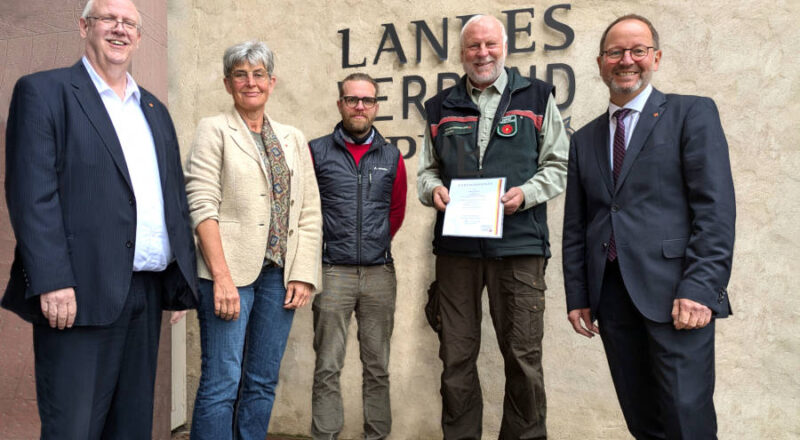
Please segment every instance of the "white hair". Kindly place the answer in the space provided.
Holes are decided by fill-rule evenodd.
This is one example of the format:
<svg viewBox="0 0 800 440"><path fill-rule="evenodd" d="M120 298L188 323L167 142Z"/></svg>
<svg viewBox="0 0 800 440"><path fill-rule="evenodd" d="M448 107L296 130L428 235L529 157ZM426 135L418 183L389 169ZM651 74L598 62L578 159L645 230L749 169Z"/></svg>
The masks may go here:
<svg viewBox="0 0 800 440"><path fill-rule="evenodd" d="M81 17L82 18L86 19L91 13L94 6L94 0L88 0L82 12Z"/></svg>
<svg viewBox="0 0 800 440"><path fill-rule="evenodd" d="M502 33L504 47L507 43L508 37L504 24L500 20L493 16L479 14L473 16L465 23L461 29L460 34L460 45L463 50L464 37L465 31L469 26L478 21L484 18L488 17L493 19L500 25Z"/></svg>
<svg viewBox="0 0 800 440"><path fill-rule="evenodd" d="M82 12L81 17L85 20L92 14L94 7L95 0L88 0ZM137 17L137 22L139 26L140 30L142 26L142 20L141 15L136 7Z"/></svg>

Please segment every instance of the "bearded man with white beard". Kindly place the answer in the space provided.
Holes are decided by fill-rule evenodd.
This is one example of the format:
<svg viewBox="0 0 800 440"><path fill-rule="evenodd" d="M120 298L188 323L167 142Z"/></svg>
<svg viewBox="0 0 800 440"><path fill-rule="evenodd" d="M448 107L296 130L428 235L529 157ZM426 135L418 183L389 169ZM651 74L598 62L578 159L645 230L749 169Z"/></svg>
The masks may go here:
<svg viewBox="0 0 800 440"><path fill-rule="evenodd" d="M561 193L565 186L568 139L555 102L553 86L539 80L522 78L517 71L504 68L507 38L503 24L494 17L477 15L466 22L461 33L461 60L465 74L458 84L441 92L426 102L427 124L423 149L419 162L417 189L420 202L438 209L432 249L436 257L436 280L430 290L429 317L440 338L440 356L444 367L441 379L441 392L443 399L442 426L445 439L482 439L482 398L476 363L480 347L481 294L487 288L493 324L505 363L506 385L500 439L544 439L546 407L541 359L546 261L550 256L548 227L546 221L546 201ZM503 236L499 239L446 236L442 234L444 212L449 201L450 182L455 178L494 178L505 177L508 189L501 199L504 207Z"/></svg>

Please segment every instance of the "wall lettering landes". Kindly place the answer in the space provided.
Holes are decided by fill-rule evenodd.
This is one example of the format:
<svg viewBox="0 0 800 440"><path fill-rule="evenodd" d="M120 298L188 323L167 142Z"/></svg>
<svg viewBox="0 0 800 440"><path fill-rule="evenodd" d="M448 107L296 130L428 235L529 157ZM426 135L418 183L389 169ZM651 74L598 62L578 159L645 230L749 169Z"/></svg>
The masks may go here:
<svg viewBox="0 0 800 440"><path fill-rule="evenodd" d="M351 38L359 38L357 32L345 27L337 31L341 36L341 67L348 73L359 70L369 73L369 67L383 63L399 63L401 72L408 63L408 50L413 48L414 64L423 64L423 43L434 52L440 66L452 56L460 57L457 41L462 25L475 14L455 16L459 22L458 29L449 29L453 22L449 17L442 17L441 22L433 25L424 20L416 20L409 22L414 31L414 45L400 39L395 23L382 23L383 32L373 56L351 52ZM379 84L402 82L401 115L387 114L383 111L375 121L390 121L400 118L408 120L413 110L424 121L424 101L440 91L457 83L463 73L459 72L438 72L430 85L421 75L403 75L399 78L391 77L374 77ZM519 72L531 78L537 78L537 64L531 64L526 68L514 65L515 62L531 60L530 53L536 53L538 36L534 34L533 28L535 7L503 11L508 38L507 67L526 70ZM571 4L557 4L547 8L543 15L546 38L560 40L557 44L542 43L543 49L549 59L549 53L566 50L573 43L575 35L573 28L561 21L571 8ZM556 62L545 64L543 80L557 85L556 99L563 116L574 100L575 92L575 72L569 64ZM388 140L400 148L406 159L413 157L424 136L394 135L383 129ZM570 117L564 115L564 121L569 135L574 131L570 126ZM379 102L397 99L393 96L379 95ZM449 49L449 35L455 39L453 54Z"/></svg>

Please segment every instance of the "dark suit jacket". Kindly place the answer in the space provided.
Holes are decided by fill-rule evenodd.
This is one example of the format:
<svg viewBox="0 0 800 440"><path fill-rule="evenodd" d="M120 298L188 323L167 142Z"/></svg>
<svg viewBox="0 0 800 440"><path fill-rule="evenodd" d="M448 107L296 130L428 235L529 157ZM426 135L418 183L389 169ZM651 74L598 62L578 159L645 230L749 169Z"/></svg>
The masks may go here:
<svg viewBox="0 0 800 440"><path fill-rule="evenodd" d="M687 298L708 306L718 319L731 313L726 288L730 276L734 240L735 212L734 192L727 145L715 104L710 98L664 94L654 89L631 136L618 182L615 188L609 157L609 118L607 112L576 132L571 140L563 231L563 267L568 310L590 307L594 313L597 309L605 267L608 243L613 228L621 274L634 304L645 317L656 322L671 322L672 303L675 298Z"/></svg>
<svg viewBox="0 0 800 440"><path fill-rule="evenodd" d="M41 72L22 77L16 84L10 105L7 132L5 189L11 222L17 241L10 279L1 304L29 321L43 322L38 295L60 288L75 287L77 310L75 325L106 325L116 320L124 305L131 281L135 242L137 205L123 153L113 125L100 97L81 61L71 67ZM166 292L182 295L187 307L196 301L196 267L193 238L190 228L178 143L171 119L164 105L145 89L141 89L141 106L153 136L161 181L167 230L176 262L169 266L164 276ZM174 304L169 308L182 308Z"/></svg>

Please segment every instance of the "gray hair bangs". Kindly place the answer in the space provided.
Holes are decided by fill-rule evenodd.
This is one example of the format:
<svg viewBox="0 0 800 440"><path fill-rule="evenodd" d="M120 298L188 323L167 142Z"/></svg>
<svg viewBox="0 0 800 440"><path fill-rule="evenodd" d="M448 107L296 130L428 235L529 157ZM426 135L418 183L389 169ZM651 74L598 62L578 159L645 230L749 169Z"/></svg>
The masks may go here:
<svg viewBox="0 0 800 440"><path fill-rule="evenodd" d="M230 77L234 67L242 63L246 62L254 66L263 65L266 69L269 76L272 77L274 69L274 54L264 42L253 40L234 45L226 49L223 58L223 71L225 78Z"/></svg>

